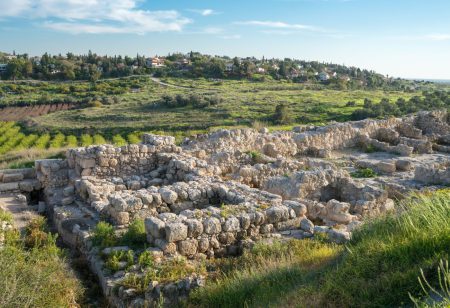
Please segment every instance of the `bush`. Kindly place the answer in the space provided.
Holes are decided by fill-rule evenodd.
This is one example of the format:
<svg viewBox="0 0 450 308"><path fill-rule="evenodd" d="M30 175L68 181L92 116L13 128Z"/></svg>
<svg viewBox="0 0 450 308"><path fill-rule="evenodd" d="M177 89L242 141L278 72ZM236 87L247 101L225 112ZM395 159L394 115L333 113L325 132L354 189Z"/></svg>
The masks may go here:
<svg viewBox="0 0 450 308"><path fill-rule="evenodd" d="M292 120L289 109L288 108L285 104L280 104L276 106L275 112L273 116L273 120L275 124L281 124L283 125L288 124L292 122Z"/></svg>
<svg viewBox="0 0 450 308"><path fill-rule="evenodd" d="M123 146L127 144L126 140L120 135L118 134L116 135L114 135L112 140L114 145L117 146Z"/></svg>
<svg viewBox="0 0 450 308"><path fill-rule="evenodd" d="M80 138L81 143L81 147L82 146L84 147L92 145L94 141L93 140L92 136L91 136L88 134L82 134Z"/></svg>
<svg viewBox="0 0 450 308"><path fill-rule="evenodd" d="M66 142L66 146L71 147L69 148L74 148L78 146L78 142L77 137L73 135L69 135L68 137L67 135Z"/></svg>
<svg viewBox="0 0 450 308"><path fill-rule="evenodd" d="M372 178L378 176L378 175L373 169L369 168L361 168L356 171L351 173L351 176L355 178Z"/></svg>
<svg viewBox="0 0 450 308"><path fill-rule="evenodd" d="M143 247L146 243L146 234L144 220L140 219L136 219L130 224L128 229L124 235L122 236L121 243L128 246L135 247Z"/></svg>
<svg viewBox="0 0 450 308"><path fill-rule="evenodd" d="M96 226L93 232L93 236L92 237L93 243L95 246L106 247L111 247L116 245L117 243L117 236L116 238L114 227L110 224L106 222L100 221Z"/></svg>
<svg viewBox="0 0 450 308"><path fill-rule="evenodd" d="M128 142L131 144L137 144L141 142L141 139L137 133L131 133L127 135Z"/></svg>
<svg viewBox="0 0 450 308"><path fill-rule="evenodd" d="M98 134L95 134L93 137L93 144L98 145L105 144L107 143L105 139L102 135Z"/></svg>
<svg viewBox="0 0 450 308"><path fill-rule="evenodd" d="M122 250L118 251L115 251L110 254L107 258L106 262L105 263L106 268L113 272L119 271L120 267L120 262L126 262L126 268L128 268L134 265L134 252L131 250L126 251Z"/></svg>
<svg viewBox="0 0 450 308"><path fill-rule="evenodd" d="M138 264L143 268L149 268L153 266L154 265L154 261L153 254L149 251L145 250L147 251L145 251L139 255L138 260Z"/></svg>
<svg viewBox="0 0 450 308"><path fill-rule="evenodd" d="M51 140L51 136L48 134L43 134L45 135L41 135L35 142L34 147L38 149L46 149L50 140Z"/></svg>
<svg viewBox="0 0 450 308"><path fill-rule="evenodd" d="M54 136L50 143L49 147L52 148L61 148L64 144L66 138L64 134L60 133L58 133L58 134Z"/></svg>

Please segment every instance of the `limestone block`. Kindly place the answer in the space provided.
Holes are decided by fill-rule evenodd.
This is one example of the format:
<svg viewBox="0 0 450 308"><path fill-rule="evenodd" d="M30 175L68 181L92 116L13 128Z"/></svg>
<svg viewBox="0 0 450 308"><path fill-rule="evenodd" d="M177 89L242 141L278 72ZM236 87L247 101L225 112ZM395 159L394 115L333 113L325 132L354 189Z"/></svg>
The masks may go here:
<svg viewBox="0 0 450 308"><path fill-rule="evenodd" d="M146 232L151 234L154 238L158 239L159 238L165 238L165 223L161 220L155 217L150 217L145 219L145 226Z"/></svg>
<svg viewBox="0 0 450 308"><path fill-rule="evenodd" d="M239 220L235 217L229 217L225 222L222 229L226 232L236 232L240 230L240 224Z"/></svg>
<svg viewBox="0 0 450 308"><path fill-rule="evenodd" d="M188 231L188 227L184 224L180 222L181 223L167 223L165 227L166 238L167 242L175 242L179 241L184 240L187 238Z"/></svg>
<svg viewBox="0 0 450 308"><path fill-rule="evenodd" d="M312 233L314 233L314 225L309 219L305 218L303 218L300 223L300 229L307 232Z"/></svg>
<svg viewBox="0 0 450 308"><path fill-rule="evenodd" d="M221 226L219 219L212 217L208 218L203 221L204 232L211 235L220 233L222 229Z"/></svg>
<svg viewBox="0 0 450 308"><path fill-rule="evenodd" d="M24 175L21 173L5 173L3 176L3 183L9 183L22 181L24 179Z"/></svg>
<svg viewBox="0 0 450 308"><path fill-rule="evenodd" d="M193 239L186 239L188 240L183 240L179 242L178 243L178 251L181 255L186 256L192 256L196 254L197 252L198 247L198 243L197 240Z"/></svg>
<svg viewBox="0 0 450 308"><path fill-rule="evenodd" d="M203 225L199 220L193 219L187 219L185 222L185 223L188 227L188 237L196 238L202 234L203 232Z"/></svg>
<svg viewBox="0 0 450 308"><path fill-rule="evenodd" d="M83 169L92 168L96 166L96 160L92 158L83 158L79 160L79 164Z"/></svg>
<svg viewBox="0 0 450 308"><path fill-rule="evenodd" d="M289 208L285 206L274 206L266 210L266 214L267 220L270 223L275 223L289 219Z"/></svg>

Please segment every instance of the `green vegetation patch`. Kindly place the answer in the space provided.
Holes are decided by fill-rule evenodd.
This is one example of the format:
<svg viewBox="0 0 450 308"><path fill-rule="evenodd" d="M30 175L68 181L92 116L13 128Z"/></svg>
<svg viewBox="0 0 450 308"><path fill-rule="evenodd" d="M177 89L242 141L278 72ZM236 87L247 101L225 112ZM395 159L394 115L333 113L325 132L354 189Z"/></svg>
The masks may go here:
<svg viewBox="0 0 450 308"><path fill-rule="evenodd" d="M25 238L21 238L19 232L14 230L8 231L4 234L5 240L4 245L0 251L0 307L74 307L83 294L82 286L68 266L63 256L63 252L56 246L56 236L48 233L43 219L33 220L26 230ZM0 221L11 221L11 217L0 210Z"/></svg>
<svg viewBox="0 0 450 308"><path fill-rule="evenodd" d="M378 176L378 175L373 169L369 168L361 168L351 173L351 176L355 178L372 178Z"/></svg>

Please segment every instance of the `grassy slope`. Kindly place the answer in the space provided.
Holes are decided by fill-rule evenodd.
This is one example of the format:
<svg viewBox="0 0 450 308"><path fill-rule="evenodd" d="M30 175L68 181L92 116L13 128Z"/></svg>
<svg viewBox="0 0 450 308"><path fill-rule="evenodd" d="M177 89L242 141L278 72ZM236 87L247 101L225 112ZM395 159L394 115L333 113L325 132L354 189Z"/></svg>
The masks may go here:
<svg viewBox="0 0 450 308"><path fill-rule="evenodd" d="M351 112L357 107L345 107L347 101L356 101L358 107L367 98L378 101L385 97L394 100L400 97L409 98L414 94L398 92L368 91L305 90L303 85L276 81L256 82L230 80L219 83L202 79L191 80L179 79L168 79L169 83L193 87L189 89L184 88L162 87L150 81L142 88L140 93L129 93L122 95L120 103L96 108L58 112L34 119L38 126L53 129L69 130L90 127L108 132L119 132L125 130L153 130L177 131L189 129L194 130L220 126L248 125L255 120L266 121L273 113L277 104L285 103L290 106L294 120L300 123L319 123L334 120L346 120ZM189 107L168 109L164 108L153 108L153 104L164 94L190 93L189 92L210 95L219 95L225 101L217 106L203 109L196 109Z"/></svg>
<svg viewBox="0 0 450 308"><path fill-rule="evenodd" d="M246 256L240 261L227 261L236 263L219 266L222 270L218 275L217 281L196 292L191 301L191 306L244 307L281 307L397 307L403 304L411 305L408 292L419 297L421 290L417 278L422 267L430 281L436 282L435 270L440 259L450 259L450 190L442 192L417 196L408 200L404 205L407 210L397 216L389 216L366 224L364 228L354 235L354 239L345 248L329 244L311 241L293 242L286 245L266 246L258 246L256 250Z"/></svg>

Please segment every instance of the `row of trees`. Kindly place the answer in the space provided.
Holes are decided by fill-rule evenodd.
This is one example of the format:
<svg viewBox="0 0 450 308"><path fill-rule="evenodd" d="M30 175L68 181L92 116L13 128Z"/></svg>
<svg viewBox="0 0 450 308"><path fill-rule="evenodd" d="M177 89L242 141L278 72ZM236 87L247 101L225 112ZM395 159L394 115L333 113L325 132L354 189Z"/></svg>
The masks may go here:
<svg viewBox="0 0 450 308"><path fill-rule="evenodd" d="M99 144L104 144L108 142L105 137L100 134L83 134L79 136L71 135L65 135L62 133L57 133L52 135L48 133L36 134L26 134L22 132L20 127L13 122L0 122L0 155L12 151L24 150L33 148L42 150L51 148L56 149L67 147L87 146ZM124 136L117 134L111 137L110 143L119 146L140 142L140 133L130 133Z"/></svg>
<svg viewBox="0 0 450 308"><path fill-rule="evenodd" d="M318 82L317 74L323 72L337 73L326 82L339 89L368 87L366 88L394 88L403 89L412 83L404 80L389 78L371 71L349 66L313 61L303 61L289 58L281 59L257 59L253 57L245 58L231 58L224 56L213 56L192 52L187 55L179 53L171 54L164 58L164 67L155 69L148 67L147 58L139 54L134 57L124 56L101 56L89 51L88 55L76 55L68 52L65 56L59 55L50 55L46 53L40 57L29 58L27 54L19 55L14 59L8 59L0 55L0 63L7 63L7 69L1 78L12 79L25 79L29 78L49 80L55 79L66 80L88 80L95 81L101 78L109 78L143 74L155 73L159 76L222 78L250 78L256 80L264 80L264 76L269 76L276 79L289 79L295 82Z"/></svg>
<svg viewBox="0 0 450 308"><path fill-rule="evenodd" d="M174 95L165 95L161 97L160 103L161 105L169 108L173 108L191 106L195 108L204 108L217 105L223 101L222 97L216 96L210 96L200 95L192 93L193 94L185 95L180 94Z"/></svg>
<svg viewBox="0 0 450 308"><path fill-rule="evenodd" d="M432 92L423 92L423 97L415 96L408 100L403 99L405 98L400 98L395 102L391 102L387 99L382 99L379 103L375 103L368 99L365 100L363 108L355 110L351 116L353 120L360 120L368 118L375 118L389 116L400 116L424 110L440 109L445 108L450 109L450 93L446 91L434 91Z"/></svg>

